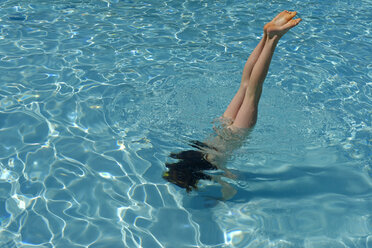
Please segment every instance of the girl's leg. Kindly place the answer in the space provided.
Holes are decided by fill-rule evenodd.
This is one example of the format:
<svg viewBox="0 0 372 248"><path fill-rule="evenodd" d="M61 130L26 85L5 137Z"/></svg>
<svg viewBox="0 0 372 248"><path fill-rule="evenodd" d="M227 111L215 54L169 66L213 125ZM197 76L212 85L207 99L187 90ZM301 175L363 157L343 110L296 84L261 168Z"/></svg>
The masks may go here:
<svg viewBox="0 0 372 248"><path fill-rule="evenodd" d="M251 54L248 59L244 67L240 86L239 90L237 92L228 106L223 115L223 117L230 119L234 121L239 110L243 102L246 90L252 70L260 55L265 43L266 39L266 32L263 37Z"/></svg>
<svg viewBox="0 0 372 248"><path fill-rule="evenodd" d="M274 51L279 40L289 29L297 25L301 20L300 18L296 19L292 19L296 14L296 12L283 11L269 23L265 25L264 30L266 38L264 45L259 57L254 65L249 78L241 105L236 115L233 124L229 127L234 128L251 128L256 124L258 105L262 91L262 86L267 74Z"/></svg>

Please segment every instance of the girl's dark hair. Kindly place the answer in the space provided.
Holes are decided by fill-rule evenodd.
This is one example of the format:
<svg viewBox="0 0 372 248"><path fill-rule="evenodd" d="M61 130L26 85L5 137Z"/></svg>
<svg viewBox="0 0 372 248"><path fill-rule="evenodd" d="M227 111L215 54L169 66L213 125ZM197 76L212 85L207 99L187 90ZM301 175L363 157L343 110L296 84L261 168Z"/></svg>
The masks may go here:
<svg viewBox="0 0 372 248"><path fill-rule="evenodd" d="M163 178L172 183L182 188L185 188L188 193L193 189L197 189L197 184L199 180L212 180L211 176L202 172L205 170L215 170L218 168L212 164L203 157L207 154L203 152L195 150L188 150L177 153L171 153L170 156L171 158L178 159L178 161L174 163L165 163L168 170L163 174Z"/></svg>

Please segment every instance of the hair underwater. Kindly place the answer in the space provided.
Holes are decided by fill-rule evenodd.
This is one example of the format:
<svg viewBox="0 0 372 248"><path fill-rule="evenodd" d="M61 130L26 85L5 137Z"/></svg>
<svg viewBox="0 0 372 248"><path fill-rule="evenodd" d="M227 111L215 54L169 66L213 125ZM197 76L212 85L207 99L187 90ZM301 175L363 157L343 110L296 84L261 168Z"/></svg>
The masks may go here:
<svg viewBox="0 0 372 248"><path fill-rule="evenodd" d="M176 153L171 153L170 157L179 160L174 163L166 163L166 167L168 168L168 171L164 172L163 177L166 180L182 188L185 188L188 193L193 189L197 189L197 183L201 180L212 180L211 176L204 173L203 170L215 170L218 168L212 164L208 161L205 158L206 153L199 150L189 150ZM205 147L205 144L197 141L193 141L193 147L200 149L200 147Z"/></svg>

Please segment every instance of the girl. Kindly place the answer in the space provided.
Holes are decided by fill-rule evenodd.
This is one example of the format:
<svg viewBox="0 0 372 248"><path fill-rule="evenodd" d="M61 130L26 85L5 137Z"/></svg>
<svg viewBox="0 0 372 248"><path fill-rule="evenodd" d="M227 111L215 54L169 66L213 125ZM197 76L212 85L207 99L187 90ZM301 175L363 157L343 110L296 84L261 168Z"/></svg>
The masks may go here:
<svg viewBox="0 0 372 248"><path fill-rule="evenodd" d="M175 163L167 163L166 166L169 170L163 174L163 178L185 189L188 193L193 189L197 189L197 184L200 179L209 180L215 180L222 184L223 199L231 198L234 194L235 190L218 176L212 176L204 173L205 170L214 170L221 169L225 171L227 177L234 177L224 167L225 162L233 150L240 146L249 132L254 126L257 120L258 105L262 91L262 86L268 72L271 60L279 40L288 30L299 24L302 18L293 19L297 13L288 11L283 11L276 16L273 20L265 25L263 29L264 33L261 40L249 57L244 67L240 87L228 106L221 118L223 125L223 129L218 131L216 136L212 139L206 142L192 141L190 145L198 150L190 150L177 153L171 153L169 156L179 161Z"/></svg>

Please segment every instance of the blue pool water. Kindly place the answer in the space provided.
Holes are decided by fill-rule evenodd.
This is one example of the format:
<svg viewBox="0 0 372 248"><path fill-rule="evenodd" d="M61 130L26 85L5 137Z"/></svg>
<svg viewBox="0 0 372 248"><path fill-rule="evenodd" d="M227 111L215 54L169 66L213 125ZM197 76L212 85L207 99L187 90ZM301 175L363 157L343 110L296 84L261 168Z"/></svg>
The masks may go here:
<svg viewBox="0 0 372 248"><path fill-rule="evenodd" d="M372 165L371 161L372 59L372 0L319 1L277 0L273 1L211 0L84 1L2 0L0 4L0 247L291 247L321 248L326 247L372 247ZM203 140L212 133L212 121L222 113L239 86L241 72L246 59L260 39L263 25L283 9L297 10L303 22L283 37L276 50L262 95L258 123L245 144L234 153L227 166L238 178L225 180L237 190L237 194L229 201L217 201L221 187L216 183L199 182L200 191L189 193L165 181L162 176L170 152L188 148L187 141L194 139Z"/></svg>

